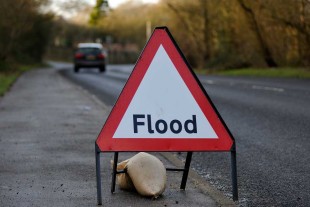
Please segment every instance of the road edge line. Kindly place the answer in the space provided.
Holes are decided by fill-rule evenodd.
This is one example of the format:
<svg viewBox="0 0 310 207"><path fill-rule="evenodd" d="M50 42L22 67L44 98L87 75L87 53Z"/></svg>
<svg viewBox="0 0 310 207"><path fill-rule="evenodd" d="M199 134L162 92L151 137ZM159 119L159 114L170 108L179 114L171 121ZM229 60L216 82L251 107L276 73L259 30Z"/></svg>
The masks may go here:
<svg viewBox="0 0 310 207"><path fill-rule="evenodd" d="M219 206L222 206L233 207L238 205L233 201L226 197L222 192L218 190L214 187L208 182L204 179L196 172L192 169L190 169L189 173L189 177L192 182L204 193L209 195ZM173 164L176 166L180 166L178 167L184 166L184 163L178 158L170 152L160 152L160 154Z"/></svg>
<svg viewBox="0 0 310 207"><path fill-rule="evenodd" d="M76 83L72 81L68 78L66 77L61 73L57 72L58 75L63 79L68 82L75 88L85 95L86 96L90 97L90 99L92 99L95 103L97 105L103 108L103 110L111 110L109 106L108 106L97 97L96 95L92 94L88 91L82 87L80 86Z"/></svg>

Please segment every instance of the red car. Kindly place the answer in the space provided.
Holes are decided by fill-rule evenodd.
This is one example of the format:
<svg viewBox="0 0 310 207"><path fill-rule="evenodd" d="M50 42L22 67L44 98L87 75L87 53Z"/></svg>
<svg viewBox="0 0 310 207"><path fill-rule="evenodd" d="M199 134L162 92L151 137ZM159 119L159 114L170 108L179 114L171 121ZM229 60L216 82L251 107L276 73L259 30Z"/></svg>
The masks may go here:
<svg viewBox="0 0 310 207"><path fill-rule="evenodd" d="M81 68L99 68L99 72L104 72L106 69L106 53L102 45L98 43L79 43L74 55L74 72L79 72L80 67Z"/></svg>

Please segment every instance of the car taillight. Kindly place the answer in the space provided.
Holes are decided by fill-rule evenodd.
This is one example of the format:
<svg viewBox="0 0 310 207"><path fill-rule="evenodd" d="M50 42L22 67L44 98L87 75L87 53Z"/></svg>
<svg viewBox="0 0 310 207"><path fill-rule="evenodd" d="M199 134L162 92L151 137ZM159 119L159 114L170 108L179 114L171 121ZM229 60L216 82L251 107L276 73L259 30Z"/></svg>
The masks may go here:
<svg viewBox="0 0 310 207"><path fill-rule="evenodd" d="M97 55L98 59L104 59L106 57L102 54L99 54Z"/></svg>
<svg viewBox="0 0 310 207"><path fill-rule="evenodd" d="M76 59L80 59L84 57L85 56L81 53L76 53L75 56Z"/></svg>

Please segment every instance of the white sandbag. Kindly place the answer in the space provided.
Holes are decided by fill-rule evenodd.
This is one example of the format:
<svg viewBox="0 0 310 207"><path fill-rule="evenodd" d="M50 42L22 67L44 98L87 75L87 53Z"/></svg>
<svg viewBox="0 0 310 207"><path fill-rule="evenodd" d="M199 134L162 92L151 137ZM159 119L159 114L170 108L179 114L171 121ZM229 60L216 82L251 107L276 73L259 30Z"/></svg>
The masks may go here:
<svg viewBox="0 0 310 207"><path fill-rule="evenodd" d="M167 178L166 174L166 170L163 164L159 159L154 156L147 153L142 152L137 154L128 160L127 165L126 163L127 172L134 186L138 193L144 196L148 196L157 197L162 194L165 189L166 185Z"/></svg>
<svg viewBox="0 0 310 207"><path fill-rule="evenodd" d="M127 190L135 190L135 188L128 174L126 173L119 173L121 174L117 174L117 184L119 185L120 189ZM122 162L117 164L117 171L121 171L126 169L127 164L129 160L126 160ZM111 166L113 170L113 162L111 159Z"/></svg>

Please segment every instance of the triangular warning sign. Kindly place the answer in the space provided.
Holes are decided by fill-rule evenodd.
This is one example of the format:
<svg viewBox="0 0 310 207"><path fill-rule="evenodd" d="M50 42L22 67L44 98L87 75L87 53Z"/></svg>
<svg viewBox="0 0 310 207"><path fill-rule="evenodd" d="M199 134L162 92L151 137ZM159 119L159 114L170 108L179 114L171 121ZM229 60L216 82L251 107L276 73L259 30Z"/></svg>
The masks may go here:
<svg viewBox="0 0 310 207"><path fill-rule="evenodd" d="M96 143L101 151L230 151L234 141L228 129L215 108L210 99L183 56L166 27L161 27L155 29L152 35L135 66L130 76L99 135L96 141Z"/></svg>

